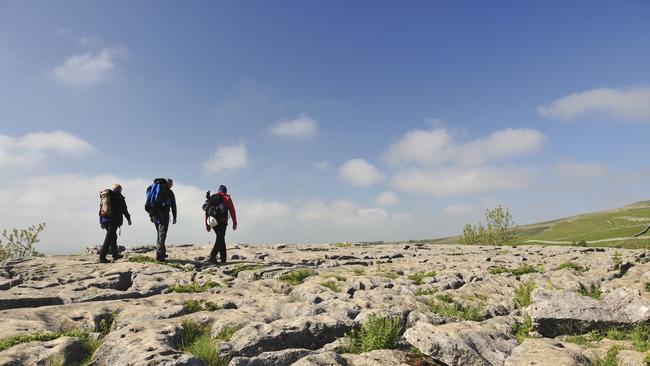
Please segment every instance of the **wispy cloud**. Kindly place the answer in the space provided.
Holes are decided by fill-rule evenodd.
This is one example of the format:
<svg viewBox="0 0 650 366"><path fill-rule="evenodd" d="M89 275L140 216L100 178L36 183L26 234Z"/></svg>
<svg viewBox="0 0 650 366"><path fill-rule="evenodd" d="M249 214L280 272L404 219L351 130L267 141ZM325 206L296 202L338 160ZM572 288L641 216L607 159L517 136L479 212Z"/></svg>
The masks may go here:
<svg viewBox="0 0 650 366"><path fill-rule="evenodd" d="M381 206L390 206L395 205L400 202L399 201L398 197L391 191L384 191L375 198L375 203L376 203Z"/></svg>
<svg viewBox="0 0 650 366"><path fill-rule="evenodd" d="M115 68L115 61L126 53L126 49L122 47L106 48L95 54L88 53L71 56L61 65L54 68L51 72L54 78L58 81L64 84L76 86L90 86L95 85L102 81L107 79L110 74Z"/></svg>
<svg viewBox="0 0 650 366"><path fill-rule="evenodd" d="M537 110L543 117L550 118L554 118L569 121L591 113L604 113L625 120L650 121L650 87L636 87L627 89L601 88L573 93L554 101L548 105L538 107Z"/></svg>
<svg viewBox="0 0 650 366"><path fill-rule="evenodd" d="M43 162L46 158L52 154L67 155L79 155L93 151L94 149L92 145L84 140L67 132L61 131L55 131L51 132L40 132L30 133L20 137L13 137L5 135L0 135L0 166L17 166L25 168L30 168Z"/></svg>
<svg viewBox="0 0 650 366"><path fill-rule="evenodd" d="M474 206L467 204L452 204L445 206L443 210L445 214L454 215L463 215L474 212L475 208Z"/></svg>
<svg viewBox="0 0 650 366"><path fill-rule="evenodd" d="M512 128L496 131L490 135L463 143L457 142L445 128L434 128L430 130L414 130L407 132L403 138L391 145L385 155L386 161L393 166L406 165L416 163L425 166L431 166L446 163L453 163L467 165L477 165L492 161L516 157L533 152L541 148L546 140L545 135L534 129L520 129Z"/></svg>
<svg viewBox="0 0 650 366"><path fill-rule="evenodd" d="M602 164L595 162L562 162L554 165L553 169L556 174L568 178L592 178L604 176L608 173L607 167Z"/></svg>
<svg viewBox="0 0 650 366"><path fill-rule="evenodd" d="M385 179L385 173L384 173L373 165L363 159L358 158L349 160L342 165L339 169L339 179L351 185L362 187L366 187Z"/></svg>
<svg viewBox="0 0 650 366"><path fill-rule="evenodd" d="M318 122L314 119L306 115L301 115L293 119L284 120L269 129L270 133L276 136L297 139L307 139L314 136L317 132L318 128Z"/></svg>
<svg viewBox="0 0 650 366"><path fill-rule="evenodd" d="M246 145L244 141L240 141L240 143L233 145L223 145L218 147L214 153L203 165L204 170L209 173L216 173L225 170L233 170L245 167L248 163L248 158Z"/></svg>

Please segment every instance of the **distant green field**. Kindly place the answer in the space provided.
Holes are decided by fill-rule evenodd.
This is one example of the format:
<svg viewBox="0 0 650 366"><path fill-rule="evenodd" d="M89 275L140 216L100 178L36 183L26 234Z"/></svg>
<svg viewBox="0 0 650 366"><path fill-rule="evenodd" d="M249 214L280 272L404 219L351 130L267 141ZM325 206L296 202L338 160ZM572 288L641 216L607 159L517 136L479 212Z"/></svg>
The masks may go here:
<svg viewBox="0 0 650 366"><path fill-rule="evenodd" d="M596 246L630 248L650 248L650 232L637 239L631 237L643 230L650 222L650 201L644 201L618 209L580 215L548 222L522 226L517 229L516 238L511 244L543 244L576 245L585 240L589 246ZM434 240L434 243L457 243L459 237Z"/></svg>

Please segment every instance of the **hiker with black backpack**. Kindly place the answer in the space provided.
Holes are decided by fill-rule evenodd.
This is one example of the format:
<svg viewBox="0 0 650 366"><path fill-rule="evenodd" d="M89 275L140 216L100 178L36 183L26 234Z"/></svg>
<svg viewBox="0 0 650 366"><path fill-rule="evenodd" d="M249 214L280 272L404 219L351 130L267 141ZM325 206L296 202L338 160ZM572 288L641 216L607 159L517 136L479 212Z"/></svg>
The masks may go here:
<svg viewBox="0 0 650 366"><path fill-rule="evenodd" d="M123 225L123 217L126 217L129 226L132 224L129 212L125 201L125 197L121 194L123 188L118 184L114 184L111 189L105 189L100 192L100 206L99 215L101 228L106 230L106 235L99 256L100 263L111 263L105 258L110 250L114 260L124 257L118 253L117 242L117 229Z"/></svg>
<svg viewBox="0 0 650 366"><path fill-rule="evenodd" d="M218 251L221 263L225 264L227 259L225 235L228 224L228 218L232 216L233 226L233 230L237 230L237 221L235 208L231 198L227 193L227 189L224 185L220 185L218 193L211 195L209 190L206 194L206 201L203 206L205 213L205 226L207 231L213 229L216 235L215 243L209 257L209 262L216 263L216 257Z"/></svg>
<svg viewBox="0 0 650 366"><path fill-rule="evenodd" d="M161 261L165 261L167 257L165 243L170 220L170 208L173 216L172 224L176 224L177 218L177 207L174 193L171 189L173 185L172 179L157 178L147 189L146 195L145 210L149 213L150 219L154 224L157 231L156 260Z"/></svg>

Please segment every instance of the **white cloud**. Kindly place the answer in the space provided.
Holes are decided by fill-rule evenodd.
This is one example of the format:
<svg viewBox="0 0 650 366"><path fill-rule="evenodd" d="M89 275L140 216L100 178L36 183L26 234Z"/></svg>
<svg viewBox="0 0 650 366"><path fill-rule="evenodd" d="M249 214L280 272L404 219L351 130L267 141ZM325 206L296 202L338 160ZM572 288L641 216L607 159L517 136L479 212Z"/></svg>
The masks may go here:
<svg viewBox="0 0 650 366"><path fill-rule="evenodd" d="M322 160L315 163L315 166L317 170L322 171L327 171L331 169L332 169L332 164L330 161L326 160Z"/></svg>
<svg viewBox="0 0 650 366"><path fill-rule="evenodd" d="M391 191L384 191L375 198L375 202L379 205L384 206L390 206L395 205L400 202L399 201L398 197Z"/></svg>
<svg viewBox="0 0 650 366"><path fill-rule="evenodd" d="M255 199L253 200L245 200L237 203L238 216L239 216L248 223L255 224L262 222L273 221L284 219L290 215L292 211L291 207L285 203L277 201L268 201L260 199Z"/></svg>
<svg viewBox="0 0 650 366"><path fill-rule="evenodd" d="M597 162L562 162L554 165L553 169L557 175L569 178L592 178L604 176L608 173L607 167Z"/></svg>
<svg viewBox="0 0 650 366"><path fill-rule="evenodd" d="M391 165L396 166L417 163L424 166L431 166L444 163L457 163L467 165L475 165L495 160L500 160L515 157L536 151L542 146L547 138L540 132L533 129L516 129L512 128L496 131L488 136L483 137L464 143L459 143L454 140L447 130L440 128L434 128L430 130L414 130L407 132L403 138L390 146L385 156L386 161Z"/></svg>
<svg viewBox="0 0 650 366"><path fill-rule="evenodd" d="M246 166L248 162L247 149L244 141L240 141L240 143L236 145L225 145L219 146L213 155L203 165L205 171L209 173L216 173L225 170L232 170L242 168Z"/></svg>
<svg viewBox="0 0 650 366"><path fill-rule="evenodd" d="M475 210L474 206L467 204L451 204L446 206L443 210L446 214L453 215L464 215L472 212Z"/></svg>
<svg viewBox="0 0 650 366"><path fill-rule="evenodd" d="M284 120L269 129L270 133L276 136L297 139L306 139L315 135L318 129L318 122L314 119L305 115L301 115L296 118L289 120Z"/></svg>
<svg viewBox="0 0 650 366"><path fill-rule="evenodd" d="M51 72L55 79L65 84L77 86L92 86L106 79L111 72L115 69L115 60L125 54L126 50L120 46L116 48L105 48L96 54L89 53L71 56L61 65L54 68Z"/></svg>
<svg viewBox="0 0 650 366"><path fill-rule="evenodd" d="M569 121L589 113L606 113L620 119L642 121L650 121L650 87L637 87L625 89L601 88L574 93L554 101L549 105L537 107L538 112L544 117L549 118L556 118Z"/></svg>
<svg viewBox="0 0 650 366"><path fill-rule="evenodd" d="M436 197L442 197L469 194L488 191L518 189L524 187L534 175L534 171L525 168L505 167L480 167L476 168L446 168L436 172L432 172L416 168L412 168L397 172L391 180L391 184L395 189L406 192L426 194Z"/></svg>
<svg viewBox="0 0 650 366"><path fill-rule="evenodd" d="M10 166L26 168L31 168L40 164L51 154L56 154L68 156L81 155L95 150L92 145L84 140L67 132L61 131L54 131L52 132L40 132L30 133L18 138L5 135L0 135L0 167L5 166Z"/></svg>
<svg viewBox="0 0 650 366"><path fill-rule="evenodd" d="M378 169L373 165L363 159L355 159L349 160L342 165L339 169L339 179L349 184L362 187L367 187L384 179L385 175L382 171Z"/></svg>

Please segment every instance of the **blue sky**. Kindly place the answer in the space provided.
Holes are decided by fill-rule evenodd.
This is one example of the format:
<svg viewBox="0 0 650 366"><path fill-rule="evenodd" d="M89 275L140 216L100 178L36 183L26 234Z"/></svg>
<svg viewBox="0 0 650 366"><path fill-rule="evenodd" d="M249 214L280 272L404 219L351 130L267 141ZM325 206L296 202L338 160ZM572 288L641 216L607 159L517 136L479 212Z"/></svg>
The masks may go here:
<svg viewBox="0 0 650 366"><path fill-rule="evenodd" d="M182 216L170 235L170 243L209 242L213 236L201 230L201 202L203 191L227 184L240 214L240 231L228 233L228 242L310 242L426 238L457 234L464 223L478 221L485 209L501 203L510 208L518 224L618 206L649 198L646 187L650 173L645 152L650 120L650 4L642 1L510 2L333 2L329 1L233 2L49 2L0 1L0 172L0 221L6 228L47 221L42 247L45 252L75 251L103 240L96 219L98 189L122 181L136 225L124 230L120 242L132 245L151 242L154 236L142 207L144 187L156 176L174 177Z"/></svg>

